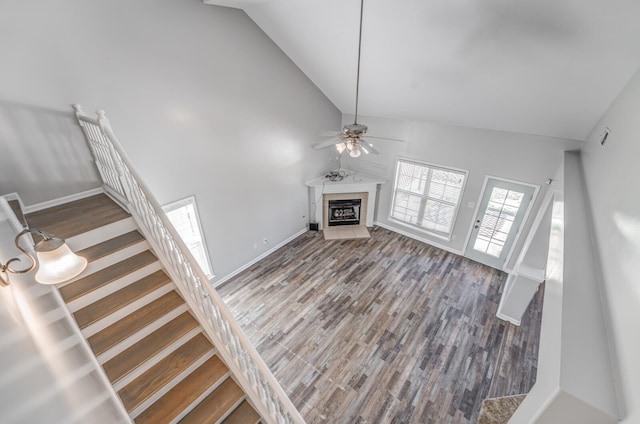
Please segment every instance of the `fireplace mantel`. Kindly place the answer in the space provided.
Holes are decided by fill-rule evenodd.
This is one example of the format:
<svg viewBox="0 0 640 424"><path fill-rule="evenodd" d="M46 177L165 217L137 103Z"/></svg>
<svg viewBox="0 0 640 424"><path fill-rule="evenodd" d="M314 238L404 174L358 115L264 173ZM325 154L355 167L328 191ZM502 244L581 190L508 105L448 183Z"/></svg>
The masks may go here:
<svg viewBox="0 0 640 424"><path fill-rule="evenodd" d="M323 228L323 194L346 193L359 193L364 192L368 193L366 213L366 226L371 227L373 226L377 188L378 184L384 184L388 181L378 177L374 177L352 172L344 171L348 173L341 181L332 181L324 176L309 181L305 183L310 189L310 213L311 221L318 222L318 230Z"/></svg>

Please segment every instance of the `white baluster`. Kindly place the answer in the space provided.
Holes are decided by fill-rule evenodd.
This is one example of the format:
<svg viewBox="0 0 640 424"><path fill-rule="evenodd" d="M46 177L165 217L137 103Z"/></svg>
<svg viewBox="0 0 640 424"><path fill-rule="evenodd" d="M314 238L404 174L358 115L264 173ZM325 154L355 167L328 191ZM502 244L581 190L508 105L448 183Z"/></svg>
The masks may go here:
<svg viewBox="0 0 640 424"><path fill-rule="evenodd" d="M273 398L273 393L271 387L268 385L266 385L266 389L268 402L269 409L272 414L275 414L276 412L275 402Z"/></svg>
<svg viewBox="0 0 640 424"><path fill-rule="evenodd" d="M255 387L257 383L256 375L255 364L254 365L252 361L249 365L249 374L248 372L250 382L252 387Z"/></svg>
<svg viewBox="0 0 640 424"><path fill-rule="evenodd" d="M212 322L216 333L220 334L222 333L222 329L220 324L220 320L218 312L214 305L210 305L210 307L212 314Z"/></svg>
<svg viewBox="0 0 640 424"><path fill-rule="evenodd" d="M243 373L246 373L247 369L247 355L246 351L243 350L240 356L239 357L239 364L240 368Z"/></svg>
<svg viewBox="0 0 640 424"><path fill-rule="evenodd" d="M241 355L242 348L241 348L239 340L236 334L233 334L233 344L235 352L234 357L238 363Z"/></svg>
<svg viewBox="0 0 640 424"><path fill-rule="evenodd" d="M262 381L259 381L259 384L257 385L258 393L259 396L262 401L265 401L266 395Z"/></svg>

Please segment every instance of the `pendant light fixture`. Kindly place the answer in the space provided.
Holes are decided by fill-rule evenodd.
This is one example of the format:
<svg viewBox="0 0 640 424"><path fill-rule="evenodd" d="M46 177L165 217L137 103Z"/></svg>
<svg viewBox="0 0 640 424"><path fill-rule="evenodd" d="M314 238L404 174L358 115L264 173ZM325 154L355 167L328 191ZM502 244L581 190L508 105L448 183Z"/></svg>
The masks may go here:
<svg viewBox="0 0 640 424"><path fill-rule="evenodd" d="M73 253L64 240L56 237L47 232L37 229L26 228L16 235L14 242L17 249L25 255L30 261L30 265L22 269L17 269L13 268L12 263L21 261L21 258L11 258L4 264L0 263L0 286L9 286L8 273L20 274L29 272L38 264L39 266L35 278L38 283L47 285L56 284L69 280L80 274L87 267L87 260ZM36 253L36 258L28 251L20 245L20 241L23 236L31 233L36 234L44 238L33 247Z"/></svg>

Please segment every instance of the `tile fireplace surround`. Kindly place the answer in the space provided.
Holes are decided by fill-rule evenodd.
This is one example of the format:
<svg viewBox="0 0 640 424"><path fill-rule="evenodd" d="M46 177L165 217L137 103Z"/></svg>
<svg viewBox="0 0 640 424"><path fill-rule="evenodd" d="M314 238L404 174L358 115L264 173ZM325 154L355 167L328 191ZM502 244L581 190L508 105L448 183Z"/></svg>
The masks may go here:
<svg viewBox="0 0 640 424"><path fill-rule="evenodd" d="M366 219L368 208L368 202L369 192L358 192L356 193L331 193L322 195L323 200L322 215L322 222L327 223L323 230L325 239L342 239L369 238L370 236L366 228ZM355 225L347 225L331 226L328 224L329 208L329 201L336 200L353 200L355 199L361 199L361 204L359 224Z"/></svg>
<svg viewBox="0 0 640 424"><path fill-rule="evenodd" d="M306 184L309 188L310 200L310 212L311 222L318 222L318 229L322 229L326 228L328 204L329 200L362 198L362 207L360 217L360 226L365 227L372 227L374 218L375 206L378 185L388 182L378 177L373 177L351 172L347 172L349 174L339 181L332 181L323 176L307 182ZM357 227L355 226L344 226L347 227Z"/></svg>

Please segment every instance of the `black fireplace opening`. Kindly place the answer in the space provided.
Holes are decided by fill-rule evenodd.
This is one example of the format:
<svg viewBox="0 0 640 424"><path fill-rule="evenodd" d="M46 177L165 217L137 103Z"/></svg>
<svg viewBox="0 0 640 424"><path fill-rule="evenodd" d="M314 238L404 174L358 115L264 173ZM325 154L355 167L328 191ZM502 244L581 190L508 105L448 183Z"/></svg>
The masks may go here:
<svg viewBox="0 0 640 424"><path fill-rule="evenodd" d="M360 221L361 199L352 199L348 200L328 200L328 226L351 225L359 225Z"/></svg>

